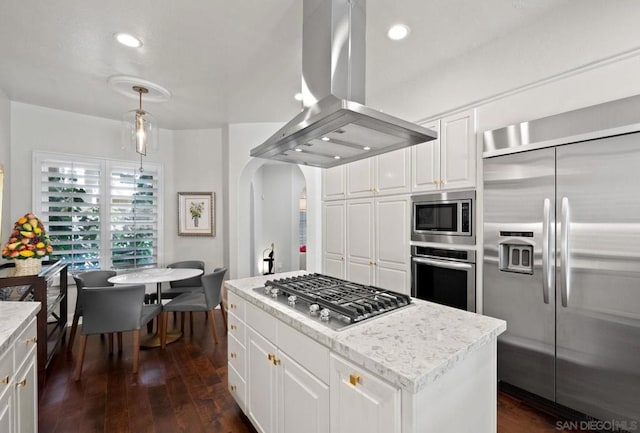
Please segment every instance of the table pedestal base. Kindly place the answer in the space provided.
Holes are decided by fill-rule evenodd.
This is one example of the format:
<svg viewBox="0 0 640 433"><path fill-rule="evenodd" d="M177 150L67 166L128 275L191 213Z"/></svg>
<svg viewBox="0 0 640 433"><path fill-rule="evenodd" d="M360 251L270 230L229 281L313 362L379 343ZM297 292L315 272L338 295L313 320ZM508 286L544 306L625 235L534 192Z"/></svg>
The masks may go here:
<svg viewBox="0 0 640 433"><path fill-rule="evenodd" d="M161 346L159 333L156 332L141 342L140 347L143 349L147 349L156 348ZM182 337L183 333L177 330L168 331L166 337L166 344L170 344L178 340Z"/></svg>

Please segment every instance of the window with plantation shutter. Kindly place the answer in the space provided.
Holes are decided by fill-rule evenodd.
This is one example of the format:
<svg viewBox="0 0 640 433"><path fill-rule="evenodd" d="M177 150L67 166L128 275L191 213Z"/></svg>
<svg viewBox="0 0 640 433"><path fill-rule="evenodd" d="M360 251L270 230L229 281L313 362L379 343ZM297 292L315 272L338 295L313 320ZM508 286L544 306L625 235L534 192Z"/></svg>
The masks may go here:
<svg viewBox="0 0 640 433"><path fill-rule="evenodd" d="M45 222L54 250L49 259L67 259L72 270L91 269L124 269L157 265L160 238L158 229L161 202L159 189L161 172L160 164L144 163L144 171L140 172L136 163L38 152L34 154L34 211Z"/></svg>
<svg viewBox="0 0 640 433"><path fill-rule="evenodd" d="M111 164L109 184L110 192L109 202L110 212L110 255L113 268L134 268L142 266L151 266L157 264L158 235L158 168L146 164L143 173L135 166L120 166L116 164Z"/></svg>

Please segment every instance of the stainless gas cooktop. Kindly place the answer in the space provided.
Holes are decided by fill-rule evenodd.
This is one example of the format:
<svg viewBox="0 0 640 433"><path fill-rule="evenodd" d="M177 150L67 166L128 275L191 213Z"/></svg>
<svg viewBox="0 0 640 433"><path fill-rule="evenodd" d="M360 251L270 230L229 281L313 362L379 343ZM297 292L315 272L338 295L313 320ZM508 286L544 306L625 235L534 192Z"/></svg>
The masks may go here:
<svg viewBox="0 0 640 433"><path fill-rule="evenodd" d="M342 329L349 325L354 324L409 305L411 301L410 296L376 287L359 284L320 274L310 274L301 276L266 281L265 286L253 290L268 296L280 303L287 304L294 309L303 313L336 330Z"/></svg>

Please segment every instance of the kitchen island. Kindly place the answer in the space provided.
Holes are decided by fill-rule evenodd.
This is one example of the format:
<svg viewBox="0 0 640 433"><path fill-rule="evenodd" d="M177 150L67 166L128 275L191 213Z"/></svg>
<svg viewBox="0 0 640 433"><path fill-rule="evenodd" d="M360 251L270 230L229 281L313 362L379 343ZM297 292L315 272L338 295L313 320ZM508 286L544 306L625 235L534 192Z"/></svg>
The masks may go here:
<svg viewBox="0 0 640 433"><path fill-rule="evenodd" d="M266 280L304 274L304 271L227 281L229 316L229 390L258 431L265 433L304 431L342 433L366 432L395 433L442 432L496 432L496 339L507 327L503 321L415 299L411 305L336 331L310 317L274 300L254 289L263 286Z"/></svg>

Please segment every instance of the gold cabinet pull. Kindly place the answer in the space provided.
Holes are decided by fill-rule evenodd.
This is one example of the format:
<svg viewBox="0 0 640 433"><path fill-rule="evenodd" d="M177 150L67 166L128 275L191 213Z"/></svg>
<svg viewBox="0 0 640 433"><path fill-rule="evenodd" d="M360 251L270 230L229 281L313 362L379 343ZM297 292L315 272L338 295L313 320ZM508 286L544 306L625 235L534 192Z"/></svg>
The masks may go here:
<svg viewBox="0 0 640 433"><path fill-rule="evenodd" d="M16 387L25 387L27 383L27 379L26 378L21 381L17 383L16 382Z"/></svg>
<svg viewBox="0 0 640 433"><path fill-rule="evenodd" d="M233 309L237 308L236 304L231 303L230 306L231 309Z"/></svg>
<svg viewBox="0 0 640 433"><path fill-rule="evenodd" d="M268 356L267 354L268 360L272 361L275 357L273 354L269 353Z"/></svg>
<svg viewBox="0 0 640 433"><path fill-rule="evenodd" d="M281 360L274 355L272 360L274 365L276 366L281 364Z"/></svg>
<svg viewBox="0 0 640 433"><path fill-rule="evenodd" d="M237 388L236 385L230 385L230 391L235 392Z"/></svg>
<svg viewBox="0 0 640 433"><path fill-rule="evenodd" d="M439 183L439 180L435 180L432 182L436 185L440 184Z"/></svg>
<svg viewBox="0 0 640 433"><path fill-rule="evenodd" d="M37 341L37 337L33 336L35 337L31 337L25 340L25 341L27 344L30 343L36 343Z"/></svg>
<svg viewBox="0 0 640 433"><path fill-rule="evenodd" d="M357 374L351 374L349 377L349 382L350 380L351 385L356 386L359 382L360 384L360 376Z"/></svg>
<svg viewBox="0 0 640 433"><path fill-rule="evenodd" d="M0 379L0 384L8 384L9 382L9 377L8 375Z"/></svg>
<svg viewBox="0 0 640 433"><path fill-rule="evenodd" d="M236 330L237 328L237 326L233 324L231 324L230 327L231 330Z"/></svg>
<svg viewBox="0 0 640 433"><path fill-rule="evenodd" d="M231 358L237 358L237 354L233 352L231 352L230 355Z"/></svg>

